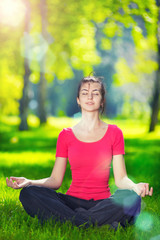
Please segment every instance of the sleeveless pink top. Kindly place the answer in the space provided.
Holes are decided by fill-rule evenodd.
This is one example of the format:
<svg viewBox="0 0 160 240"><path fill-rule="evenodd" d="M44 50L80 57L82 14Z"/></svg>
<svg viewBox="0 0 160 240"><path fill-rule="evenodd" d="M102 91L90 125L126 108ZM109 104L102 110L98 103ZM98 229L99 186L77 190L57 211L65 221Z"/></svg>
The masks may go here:
<svg viewBox="0 0 160 240"><path fill-rule="evenodd" d="M72 182L66 194L79 198L88 200L92 199L96 200L103 199L107 198L111 196L110 189L108 184L111 165L112 157L114 155L125 154L124 149L124 140L122 132L119 128L115 125L108 124L108 128L104 136L99 140L95 142L83 142L77 139L74 134L71 128L64 128L60 133L58 137L56 151L56 157L61 157L68 158L70 164L72 176Z"/></svg>

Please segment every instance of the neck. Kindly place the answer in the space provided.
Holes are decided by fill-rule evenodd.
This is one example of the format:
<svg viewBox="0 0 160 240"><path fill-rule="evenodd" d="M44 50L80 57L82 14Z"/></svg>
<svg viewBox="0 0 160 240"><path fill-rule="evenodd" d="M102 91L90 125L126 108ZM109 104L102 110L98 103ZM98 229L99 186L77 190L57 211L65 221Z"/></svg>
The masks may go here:
<svg viewBox="0 0 160 240"><path fill-rule="evenodd" d="M85 131L91 131L97 128L101 125L101 121L99 117L99 112L84 112L83 111L82 116L80 123L81 127L83 127L83 128L87 130Z"/></svg>

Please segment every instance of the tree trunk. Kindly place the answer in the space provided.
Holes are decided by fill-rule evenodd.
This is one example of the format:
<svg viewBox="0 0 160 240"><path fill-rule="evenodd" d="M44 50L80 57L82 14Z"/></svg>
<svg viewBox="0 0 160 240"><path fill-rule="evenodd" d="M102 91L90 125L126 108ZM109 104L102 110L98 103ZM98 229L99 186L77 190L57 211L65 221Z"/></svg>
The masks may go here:
<svg viewBox="0 0 160 240"><path fill-rule="evenodd" d="M157 0L158 12L158 22L157 33L158 49L158 57L157 55L158 61L158 69L156 75L156 79L154 87L154 91L152 104L152 108L151 119L149 131L150 132L154 131L156 124L158 120L158 114L160 106L160 0Z"/></svg>
<svg viewBox="0 0 160 240"><path fill-rule="evenodd" d="M22 97L20 101L20 108L19 106L20 112L20 116L21 122L19 128L19 130L28 130L27 118L28 112L29 94L29 77L31 72L30 71L29 65L29 61L27 57L28 55L29 44L28 41L28 37L30 26L30 9L29 2L26 0L25 0L26 8L25 24L24 35L24 45L25 49L24 66L24 80L23 93Z"/></svg>
<svg viewBox="0 0 160 240"><path fill-rule="evenodd" d="M153 95L152 110L151 119L149 131L150 132L154 131L156 125L158 120L159 104L160 106L159 102L160 90L160 69L158 69L158 70L155 83L154 96Z"/></svg>
<svg viewBox="0 0 160 240"><path fill-rule="evenodd" d="M28 91L29 93L29 81L30 71L28 63L28 61L26 58L24 61L25 68L24 83L23 91L23 95L20 101L20 114L21 122L19 128L19 130L28 130L27 118L28 114L28 110L29 96Z"/></svg>
<svg viewBox="0 0 160 240"><path fill-rule="evenodd" d="M45 104L46 96L46 86L45 71L45 53L44 55L40 61L40 80L38 86L38 115L40 119L40 122L41 124L46 122L47 119L46 114ZM47 40L47 29L46 31L47 25L47 7L46 0L41 0L40 3L41 22L42 28L42 35L45 40Z"/></svg>
<svg viewBox="0 0 160 240"><path fill-rule="evenodd" d="M40 119L40 122L41 124L46 122L47 117L46 116L45 104L46 96L46 80L44 74L44 72L40 72L40 79L38 85L38 115Z"/></svg>

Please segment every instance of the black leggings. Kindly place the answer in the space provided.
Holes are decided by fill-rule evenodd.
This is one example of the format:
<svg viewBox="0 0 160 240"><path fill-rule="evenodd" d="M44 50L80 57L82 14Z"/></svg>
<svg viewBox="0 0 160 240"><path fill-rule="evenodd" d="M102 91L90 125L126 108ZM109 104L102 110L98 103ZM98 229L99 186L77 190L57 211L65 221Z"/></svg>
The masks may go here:
<svg viewBox="0 0 160 240"><path fill-rule="evenodd" d="M119 189L109 198L95 201L93 199L89 200L86 200L70 196L62 193L58 193L54 190L47 188L36 186L29 186L22 189L20 193L20 200L25 210L29 215L33 217L37 216L41 223L48 219L60 220L62 222L68 221L68 220L77 226L81 226L90 227L88 226L93 225L101 226L107 224L116 229L117 229L119 222L121 226L125 227L127 223L134 224L135 221L140 212L141 204L141 197L131 190Z"/></svg>

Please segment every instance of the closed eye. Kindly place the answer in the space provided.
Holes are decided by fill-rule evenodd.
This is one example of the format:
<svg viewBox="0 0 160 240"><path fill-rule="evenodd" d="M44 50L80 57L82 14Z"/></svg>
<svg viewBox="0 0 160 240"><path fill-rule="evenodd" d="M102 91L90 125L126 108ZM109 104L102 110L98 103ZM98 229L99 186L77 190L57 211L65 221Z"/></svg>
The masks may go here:
<svg viewBox="0 0 160 240"><path fill-rule="evenodd" d="M97 95L98 97L99 93L100 92L94 92L91 94L96 95Z"/></svg>

